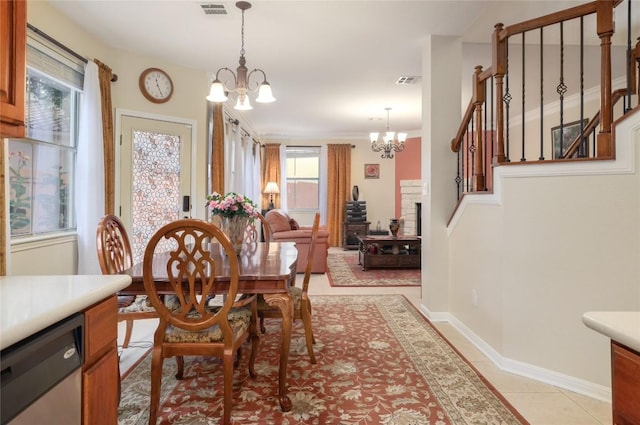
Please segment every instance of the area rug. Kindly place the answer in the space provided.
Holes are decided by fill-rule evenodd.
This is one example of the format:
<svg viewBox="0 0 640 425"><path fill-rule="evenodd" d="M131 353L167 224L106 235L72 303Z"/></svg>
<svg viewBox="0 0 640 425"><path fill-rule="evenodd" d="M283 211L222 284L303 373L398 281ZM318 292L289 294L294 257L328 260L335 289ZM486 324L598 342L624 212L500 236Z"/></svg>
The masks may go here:
<svg viewBox="0 0 640 425"><path fill-rule="evenodd" d="M421 270L417 268L413 269L389 269L373 268L363 271L361 265L358 264L358 252L348 251L342 252L330 252L327 259L328 269L327 275L331 286L340 287L369 286L421 286Z"/></svg>
<svg viewBox="0 0 640 425"><path fill-rule="evenodd" d="M256 369L259 377L251 379L247 372L248 350L234 375L232 424L257 425L369 425L374 424L399 425L502 424L528 424L402 295L383 296L314 296L313 301L316 365L310 364L304 341L304 331L301 321L295 322L288 371L288 388L293 410L285 413L280 410L277 393L280 325L279 319L266 319L266 333L261 337ZM220 424L222 415L222 378L220 363L212 358L188 357L185 361L185 379L178 381L174 378L176 366L172 359L164 361L159 424ZM148 423L150 358L149 354L123 379L119 418L119 425L142 425Z"/></svg>

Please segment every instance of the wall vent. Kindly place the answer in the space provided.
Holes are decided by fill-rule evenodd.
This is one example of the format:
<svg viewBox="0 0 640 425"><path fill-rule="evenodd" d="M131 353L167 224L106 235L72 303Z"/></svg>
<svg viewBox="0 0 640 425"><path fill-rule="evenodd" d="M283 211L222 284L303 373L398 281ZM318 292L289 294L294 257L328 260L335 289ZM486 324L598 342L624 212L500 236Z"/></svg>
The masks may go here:
<svg viewBox="0 0 640 425"><path fill-rule="evenodd" d="M218 3L201 3L200 6L205 14L208 15L227 15L228 13L224 4Z"/></svg>
<svg viewBox="0 0 640 425"><path fill-rule="evenodd" d="M409 84L414 84L419 81L421 77L419 76L402 76L397 79L396 84L400 84L404 85Z"/></svg>

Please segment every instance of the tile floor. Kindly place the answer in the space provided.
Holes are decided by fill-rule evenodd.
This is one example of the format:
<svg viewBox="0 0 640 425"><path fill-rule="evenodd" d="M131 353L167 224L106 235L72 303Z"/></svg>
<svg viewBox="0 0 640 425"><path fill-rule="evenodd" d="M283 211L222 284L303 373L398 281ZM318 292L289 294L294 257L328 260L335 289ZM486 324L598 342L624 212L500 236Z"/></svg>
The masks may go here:
<svg viewBox="0 0 640 425"><path fill-rule="evenodd" d="M501 371L452 326L447 323L435 323L435 325L446 337L503 395L532 425L610 425L612 421L610 404L533 380ZM310 295L404 294L414 305L419 306L421 302L421 289L417 287L382 287L378 288L356 287L337 288L330 286L326 275L312 275L310 286ZM127 371L152 345L154 330L157 322L153 319L135 322L130 348L122 350L120 364L121 372ZM118 331L120 345L124 337L124 322L120 322Z"/></svg>

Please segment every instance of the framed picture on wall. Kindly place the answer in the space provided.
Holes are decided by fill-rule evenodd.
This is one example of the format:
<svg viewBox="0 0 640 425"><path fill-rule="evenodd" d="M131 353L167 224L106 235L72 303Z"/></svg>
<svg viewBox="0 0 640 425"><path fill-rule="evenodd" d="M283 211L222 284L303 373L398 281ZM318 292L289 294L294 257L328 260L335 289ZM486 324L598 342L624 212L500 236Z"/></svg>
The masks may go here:
<svg viewBox="0 0 640 425"><path fill-rule="evenodd" d="M364 167L364 178L367 179L379 179L380 175L379 166L379 164L365 164Z"/></svg>
<svg viewBox="0 0 640 425"><path fill-rule="evenodd" d="M570 146L573 141L579 136L581 131L588 125L588 119L584 119L581 126L581 121L577 121L565 124L562 129L562 136L561 134L561 126L554 127L551 129L552 135L552 140L553 152L552 159L561 159L564 154ZM578 148L577 153L574 157L583 158L588 156L588 139L585 138Z"/></svg>

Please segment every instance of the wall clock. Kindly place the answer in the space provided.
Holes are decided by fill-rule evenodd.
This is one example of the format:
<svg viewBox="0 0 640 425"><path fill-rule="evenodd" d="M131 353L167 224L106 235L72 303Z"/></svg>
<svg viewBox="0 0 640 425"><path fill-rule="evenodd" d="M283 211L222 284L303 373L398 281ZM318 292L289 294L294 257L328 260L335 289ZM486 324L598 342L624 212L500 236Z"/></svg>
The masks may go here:
<svg viewBox="0 0 640 425"><path fill-rule="evenodd" d="M165 103L171 98L174 88L172 81L168 74L164 71L158 68L148 68L141 73L139 79L139 87L144 97L148 100L155 103Z"/></svg>

